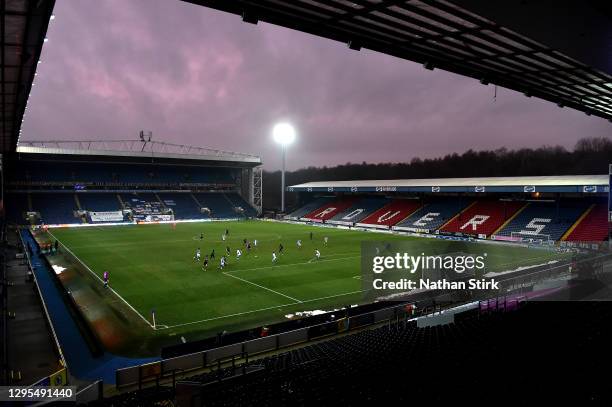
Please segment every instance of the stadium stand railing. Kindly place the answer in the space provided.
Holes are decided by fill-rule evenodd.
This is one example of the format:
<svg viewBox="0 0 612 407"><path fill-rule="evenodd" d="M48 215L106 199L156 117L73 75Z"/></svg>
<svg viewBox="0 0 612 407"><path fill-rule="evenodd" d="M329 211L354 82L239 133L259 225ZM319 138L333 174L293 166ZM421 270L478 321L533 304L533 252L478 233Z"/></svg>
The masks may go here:
<svg viewBox="0 0 612 407"><path fill-rule="evenodd" d="M145 382L155 381L162 377L171 377L177 372L183 372L218 365L247 356L251 356L310 341L374 324L410 316L416 311L411 304L381 302L336 312L304 318L297 321L289 321L262 327L258 336L253 336L253 330L226 335L208 340L180 345L162 351L163 360L143 366L137 366L116 370L116 388L137 385L141 386ZM334 317L330 320L332 314L339 314L338 318ZM184 351L193 351L185 355ZM142 375L145 371L150 373ZM196 351L201 348L206 350Z"/></svg>
<svg viewBox="0 0 612 407"><path fill-rule="evenodd" d="M497 401L502 393L504 402L568 400L600 400L608 394L609 383L601 373L607 367L609 358L603 357L601 352L612 339L611 331L605 328L612 315L612 308L605 302L560 303L528 302L520 297L509 296L480 302L447 318L433 318L433 322L412 319L403 314L400 318L390 318L386 324L321 341L317 341L259 358L232 359L203 373L182 375L179 380L117 395L89 405L94 406L162 405L170 403L194 405L330 405L335 404L358 405L367 400L409 403L434 400L456 403L458 399L473 401L476 387L479 397ZM568 374L572 375L571 385L556 393L541 390L543 383L557 384L567 381ZM149 366L144 366L135 375L156 371ZM317 328L316 333L323 336L328 332L328 328ZM582 373L577 376L568 372L568 365ZM339 321L332 321L321 326L340 326ZM493 369L496 374L483 374ZM535 363L538 369L528 368Z"/></svg>

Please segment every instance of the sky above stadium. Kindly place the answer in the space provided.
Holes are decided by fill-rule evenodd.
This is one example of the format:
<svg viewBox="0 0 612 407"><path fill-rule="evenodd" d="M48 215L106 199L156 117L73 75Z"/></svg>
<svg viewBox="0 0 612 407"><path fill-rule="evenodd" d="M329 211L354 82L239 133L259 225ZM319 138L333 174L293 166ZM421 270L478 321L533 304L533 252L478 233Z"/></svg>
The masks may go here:
<svg viewBox="0 0 612 407"><path fill-rule="evenodd" d="M261 156L267 170L280 168L279 148L271 139L271 127L278 121L292 121L299 135L288 154L288 169L358 162L404 162L416 157L426 158L473 149L519 148L558 144L571 149L579 138L589 136L611 137L612 123L499 87L494 100L494 86L483 86L475 80L440 71L426 71L421 65L370 51L351 51L346 45L263 23L257 25L245 24L236 16L175 0L57 0L54 19L51 23L23 128L22 140L90 140L136 139L140 130L151 130L155 140L256 154Z"/></svg>

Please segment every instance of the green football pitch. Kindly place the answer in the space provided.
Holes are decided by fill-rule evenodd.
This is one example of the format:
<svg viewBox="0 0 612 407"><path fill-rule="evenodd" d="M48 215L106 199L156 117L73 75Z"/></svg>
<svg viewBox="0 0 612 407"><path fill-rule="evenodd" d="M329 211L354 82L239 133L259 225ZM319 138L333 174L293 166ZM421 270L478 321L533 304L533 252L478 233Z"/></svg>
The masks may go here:
<svg viewBox="0 0 612 407"><path fill-rule="evenodd" d="M455 242L442 240L266 221L237 221L191 223L140 225L53 229L49 231L49 238L58 240L72 259L78 258L79 266L87 271L75 275L74 279L90 279L99 293L102 284L99 279L105 270L109 270L111 290L103 291L104 298L123 304L135 318L134 324L153 331L148 335L168 336L198 331L203 335L225 330L231 331L285 320L288 314L304 311L325 310L365 302L365 297L362 291L360 254L362 241L403 241L413 245L416 253L451 253ZM556 254L550 251L502 245L456 242L474 253L488 252L488 271L504 271L531 264L541 264L554 258ZM202 263L193 259L198 247L205 256L215 250L216 258L210 262L208 270L202 270ZM229 246L231 255L224 270L219 270L219 260ZM277 251L282 242L284 249L276 264L272 264L272 252ZM258 242L248 253L243 245L244 239ZM155 310L156 330L152 330L152 310ZM321 259L315 259L315 249L321 250ZM227 228L230 233L225 241L221 238ZM235 258L238 247L243 253L240 259ZM60 263L65 260L56 258L51 262ZM303 243L300 249L296 244L298 239ZM324 236L330 240L324 245Z"/></svg>

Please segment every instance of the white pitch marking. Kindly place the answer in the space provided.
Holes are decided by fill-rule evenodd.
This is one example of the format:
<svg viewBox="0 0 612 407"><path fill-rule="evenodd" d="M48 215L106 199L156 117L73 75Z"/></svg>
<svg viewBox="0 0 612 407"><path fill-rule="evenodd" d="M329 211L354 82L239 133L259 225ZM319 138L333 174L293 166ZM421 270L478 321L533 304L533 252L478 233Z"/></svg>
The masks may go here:
<svg viewBox="0 0 612 407"><path fill-rule="evenodd" d="M160 329L170 329L190 325L208 322L216 320L249 314L268 310L276 308L280 309L284 307L300 304L303 304L325 299L333 298L348 295L354 294L366 291L367 290L359 290L357 291L348 292L312 299L307 300L300 302L296 302L285 304L272 306L264 308L231 314L219 316L201 320L168 326L167 328L157 328Z"/></svg>
<svg viewBox="0 0 612 407"><path fill-rule="evenodd" d="M141 314L109 285L108 288L131 309L144 321L153 329L154 329L153 325ZM62 244L63 247L76 259L93 275L101 282L103 283L103 280L97 274L69 249L66 245ZM55 237L49 229L48 232L53 238L61 243L61 241Z"/></svg>
<svg viewBox="0 0 612 407"><path fill-rule="evenodd" d="M224 273L236 273L246 271L252 271L266 269L285 267L310 264L312 259L308 261L300 263L280 264L268 266L264 266L255 268L243 269L233 270ZM362 257L357 255L355 256L346 257L340 258L319 260L318 263L343 260Z"/></svg>
<svg viewBox="0 0 612 407"><path fill-rule="evenodd" d="M274 290L245 279L232 275L227 272L223 272L222 274L244 282L258 287L284 297L292 300L298 302L296 303L301 303L302 301Z"/></svg>

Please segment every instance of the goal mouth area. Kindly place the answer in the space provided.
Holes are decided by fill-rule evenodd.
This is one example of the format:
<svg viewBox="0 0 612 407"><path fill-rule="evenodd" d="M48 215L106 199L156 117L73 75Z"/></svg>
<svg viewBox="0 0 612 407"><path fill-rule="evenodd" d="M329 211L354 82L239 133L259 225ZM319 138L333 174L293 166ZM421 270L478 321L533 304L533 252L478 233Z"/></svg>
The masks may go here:
<svg viewBox="0 0 612 407"><path fill-rule="evenodd" d="M535 234L519 232L511 232L511 240L521 242L531 243L554 244L554 240L551 241L550 234Z"/></svg>

